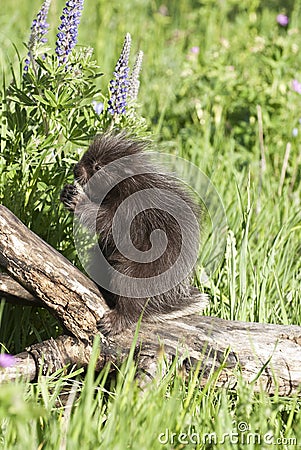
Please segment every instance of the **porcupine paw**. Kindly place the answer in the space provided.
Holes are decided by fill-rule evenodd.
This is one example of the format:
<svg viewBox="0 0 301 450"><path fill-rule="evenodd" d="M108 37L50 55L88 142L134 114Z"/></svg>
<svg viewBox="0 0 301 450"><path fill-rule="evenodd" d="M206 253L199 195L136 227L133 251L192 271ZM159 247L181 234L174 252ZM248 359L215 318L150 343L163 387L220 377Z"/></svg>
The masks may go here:
<svg viewBox="0 0 301 450"><path fill-rule="evenodd" d="M74 212L75 209L78 203L85 195L84 193L80 188L76 186L71 184L67 184L63 189L61 193L60 198L61 201L67 209L73 212Z"/></svg>
<svg viewBox="0 0 301 450"><path fill-rule="evenodd" d="M101 321L97 325L98 330L103 334L106 336L111 335L115 335L120 333L126 329L127 327L123 322L120 317L118 313L116 311L112 310L111 312L105 314L105 315Z"/></svg>

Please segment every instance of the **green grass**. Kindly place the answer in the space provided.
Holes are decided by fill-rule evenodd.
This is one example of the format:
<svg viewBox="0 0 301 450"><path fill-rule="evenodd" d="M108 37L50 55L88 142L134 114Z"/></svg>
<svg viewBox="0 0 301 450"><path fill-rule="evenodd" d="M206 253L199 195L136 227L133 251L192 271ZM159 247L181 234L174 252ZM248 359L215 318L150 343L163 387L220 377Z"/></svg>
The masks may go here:
<svg viewBox="0 0 301 450"><path fill-rule="evenodd" d="M225 206L229 228L225 257L206 287L211 297L208 314L222 318L285 324L301 324L301 186L301 124L301 95L291 90L292 79L301 80L301 35L300 24L301 2L297 0L284 3L230 0L225 2L187 0L162 2L149 0L124 2L97 0L86 0L78 42L93 47L104 77L99 82L103 90L108 82L126 32L132 33L134 50L141 48L145 54L139 97L141 114L146 118L149 129L160 149L184 157L198 166L213 182ZM271 448L268 432L274 435L273 448L297 448L291 438L301 447L300 401L294 398L269 397L264 392L256 393L238 377L237 391L216 388L214 373L203 389L195 376L185 382L175 368L171 368L163 382L156 378L142 393L133 378L134 366L130 363L122 369L116 382L104 372L95 379L92 362L87 374L57 374L49 378L40 377L36 384L21 383L0 386L0 447L6 449L83 449L238 448ZM58 197L76 153L70 144L70 156L54 177L55 166L36 152L31 154L11 149L10 160L0 155L1 200L41 236L71 259L75 259L70 232L70 218L59 205ZM0 340L12 354L21 351L28 345L59 333L57 322L43 311L1 304ZM23 58L27 54L22 43L27 41L32 18L40 7L40 0L10 0L0 17L0 65L6 85L10 82L11 66L18 72L18 61L14 44ZM242 442L247 433L240 433L240 442L220 441L225 433L235 433L242 423L247 423L250 443ZM51 23L56 25L64 1L58 0L52 3ZM276 15L285 11L291 20L288 29L277 26ZM176 436L164 446L159 441L159 436L167 429ZM218 441L214 445L202 440L206 433L216 433ZM263 132L265 167L261 164L262 153L261 128ZM55 42L55 27L50 30L51 44ZM194 46L201 48L197 56L189 50ZM288 143L290 147L288 163L284 164ZM298 129L298 136L293 136L293 128ZM12 198L19 190L21 196Z"/></svg>

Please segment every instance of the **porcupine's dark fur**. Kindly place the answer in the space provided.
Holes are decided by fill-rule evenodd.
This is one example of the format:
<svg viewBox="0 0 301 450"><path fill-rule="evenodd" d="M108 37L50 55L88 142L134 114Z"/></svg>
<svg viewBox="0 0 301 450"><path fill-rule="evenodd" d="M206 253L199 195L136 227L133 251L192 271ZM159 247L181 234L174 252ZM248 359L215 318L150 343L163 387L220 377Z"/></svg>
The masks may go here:
<svg viewBox="0 0 301 450"><path fill-rule="evenodd" d="M175 178L170 175L159 172L151 162L148 153L144 151L147 146L146 142L128 137L125 133L115 134L108 133L96 137L85 154L74 167L75 185L66 185L61 194L61 200L67 209L76 213L82 223L91 228L95 227L95 219L97 215L96 229L100 249L110 265L120 272L134 278L148 278L161 274L174 264L181 250L182 240L181 230L176 219L178 214L182 213L175 199L177 195L182 199L199 219L199 210L191 196ZM189 314L201 310L200 305L200 296L191 295L191 287L186 279L168 291L156 296L145 298L139 298L139 293L131 298L113 294L100 287L101 291L111 310L105 317L100 327L102 332L115 334L136 323L143 312L143 320L162 321L171 318ZM153 262L147 263L136 262L123 255L116 247L112 233L112 221L118 207L131 195L145 189L160 189L164 194L162 200L162 208L147 209L137 214L130 227L130 235L133 245L139 250L144 252L150 249L152 245L150 238L152 232L159 229L165 232L168 244L163 255ZM120 170L129 173L128 177L115 186L106 194L101 206L96 197L101 196L102 186L106 186L108 181L103 174L91 188L86 191L76 186L76 184L84 188L93 175L111 162L128 156L126 165L122 165ZM187 219L185 225L187 232L195 232ZM168 207L175 211L175 218L167 212ZM187 264L189 264L191 254L187 256ZM114 286L114 278L109 282ZM136 171L137 175L129 176ZM193 236L198 240L200 236ZM107 176L112 177L112 173Z"/></svg>

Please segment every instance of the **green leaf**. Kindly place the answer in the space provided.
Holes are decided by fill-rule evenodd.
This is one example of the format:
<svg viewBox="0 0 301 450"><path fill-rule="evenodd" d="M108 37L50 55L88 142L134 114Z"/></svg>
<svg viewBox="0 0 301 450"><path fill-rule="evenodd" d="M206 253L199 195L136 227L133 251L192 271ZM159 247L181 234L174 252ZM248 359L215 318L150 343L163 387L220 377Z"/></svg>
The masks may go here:
<svg viewBox="0 0 301 450"><path fill-rule="evenodd" d="M55 108L56 108L58 104L57 101L56 97L53 92L49 90L45 90L44 93L45 97L48 101L51 106Z"/></svg>

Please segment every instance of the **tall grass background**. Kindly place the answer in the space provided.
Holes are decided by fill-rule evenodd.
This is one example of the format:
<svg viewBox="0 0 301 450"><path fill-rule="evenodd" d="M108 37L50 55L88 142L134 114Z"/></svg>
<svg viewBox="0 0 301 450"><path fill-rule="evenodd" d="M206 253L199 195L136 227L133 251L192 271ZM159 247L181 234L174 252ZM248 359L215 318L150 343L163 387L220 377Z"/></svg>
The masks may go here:
<svg viewBox="0 0 301 450"><path fill-rule="evenodd" d="M162 2L149 0L124 2L97 0L86 0L79 31L79 43L94 48L96 58L104 74L98 85L106 90L126 32L131 32L134 48L145 52L139 97L140 109L159 148L191 160L212 180L225 206L229 228L225 257L206 287L210 295L210 305L206 313L220 318L283 324L300 324L301 276L301 144L301 95L292 89L292 79L301 80L301 1L237 1L187 0ZM209 448L270 448L272 444L264 436L273 435L273 448L294 448L301 445L300 402L297 398L268 397L264 391L254 394L254 387L243 382L238 375L237 391L215 388L215 373L203 389L195 375L184 381L174 366L163 381L156 379L141 393L134 378L135 364L130 360L121 370L116 381L109 381L105 370L95 380L92 361L87 374L74 371L68 375L63 371L50 377L40 377L36 384L19 383L0 387L0 448L15 449L106 448L110 449ZM24 159L10 164L1 156L1 201L9 207L37 233L71 259L75 260L69 217L59 204L59 192L70 173L66 163L47 191L50 182L45 174L53 168L49 164L40 171L27 210L18 198L18 189L23 197L30 196L33 187L24 181L31 162L29 154ZM3 83L8 86L13 72L19 71L18 53L24 58L32 20L42 4L36 0L3 2L0 18L0 61ZM12 353L22 351L26 345L60 333L56 320L44 311L1 304L0 341ZM214 432L219 437L237 430L240 423L246 423L249 431L261 435L261 442L243 442L244 433L239 432L239 439L195 444L191 439L185 444L179 438L180 433L203 435ZM64 1L53 1L50 10L50 44L54 46L56 30ZM175 440L162 445L158 436L166 431L177 433ZM281 27L275 19L280 12L289 16L289 27ZM71 149L69 167L75 157Z"/></svg>

